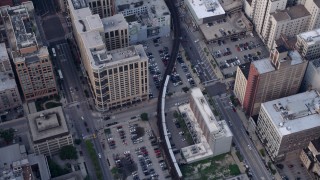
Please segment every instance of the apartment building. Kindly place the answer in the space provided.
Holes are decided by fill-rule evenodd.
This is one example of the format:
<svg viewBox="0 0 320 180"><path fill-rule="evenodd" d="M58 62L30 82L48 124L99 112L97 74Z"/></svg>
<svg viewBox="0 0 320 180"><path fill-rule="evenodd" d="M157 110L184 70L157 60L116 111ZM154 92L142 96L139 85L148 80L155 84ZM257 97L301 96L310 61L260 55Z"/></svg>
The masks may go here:
<svg viewBox="0 0 320 180"><path fill-rule="evenodd" d="M100 111L107 111L107 110L124 106L148 99L149 89L148 62L147 56L142 45L131 46L108 51L103 38L105 35L104 26L99 16L91 14L90 9L85 6L74 6L73 1L69 0L70 15L74 29L75 38L79 46L82 59L94 97L96 108Z"/></svg>
<svg viewBox="0 0 320 180"><path fill-rule="evenodd" d="M306 168L306 169L315 174L319 177L320 175L320 140L319 138L311 141L310 141L309 145L301 151L300 155L300 159L302 162L302 163Z"/></svg>
<svg viewBox="0 0 320 180"><path fill-rule="evenodd" d="M310 31L299 34L297 36L296 48L298 51L305 59L309 60L313 60L319 58L320 58L320 29L317 29Z"/></svg>
<svg viewBox="0 0 320 180"><path fill-rule="evenodd" d="M299 53L295 50L290 50L283 46L279 46L272 50L271 53L270 58L267 58L260 60L255 61L251 63L248 76L236 76L235 93L240 101L241 102L243 98L243 103L241 104L247 115L251 116L256 115L259 113L261 103L272 100L291 95L296 94L299 90L302 80L304 74L307 66L307 61L302 58ZM246 84L245 90L244 97L243 97L243 88L238 88L242 84ZM239 71L237 74L241 74Z"/></svg>
<svg viewBox="0 0 320 180"><path fill-rule="evenodd" d="M253 10L252 14L253 20L254 26L255 24L255 29L259 36L263 39L267 36L264 34L268 34L268 31L270 24L269 18L271 13L273 13L279 10L283 10L286 8L287 0L252 0L251 7L252 5Z"/></svg>
<svg viewBox="0 0 320 180"><path fill-rule="evenodd" d="M304 5L307 10L309 11L311 15L309 24L307 30L310 31L314 29L316 29L320 28L320 1L318 0L306 0Z"/></svg>
<svg viewBox="0 0 320 180"><path fill-rule="evenodd" d="M125 19L123 15L124 14L117 14L115 15L107 18L101 19L104 29L104 37L107 50L112 50L127 47L129 46L129 35L128 28L129 30L128 24Z"/></svg>
<svg viewBox="0 0 320 180"><path fill-rule="evenodd" d="M6 33L8 37L10 48L10 55L13 61L23 93L25 100L28 101L47 96L57 94L57 90L52 65L47 47L41 45L39 34L37 31L37 26L34 17L34 8L32 2L28 1L19 6L12 7L6 6L0 7L1 15L5 25Z"/></svg>
<svg viewBox="0 0 320 180"><path fill-rule="evenodd" d="M320 97L318 92L314 90L302 93L262 103L258 118L256 131L266 150L270 157L274 161L279 161L284 159L287 153L307 147L310 141L320 137L320 118L319 111Z"/></svg>
<svg viewBox="0 0 320 180"><path fill-rule="evenodd" d="M109 17L114 15L115 13L115 0L86 0L92 13L94 14L98 14L100 17L101 18Z"/></svg>
<svg viewBox="0 0 320 180"><path fill-rule="evenodd" d="M286 10L276 12L271 14L270 17L270 26L269 24L270 29L266 28L266 29L268 33L264 33L263 35L265 42L269 49L270 49L274 48L275 42L275 40L279 39L281 35L282 34L283 34L290 37L306 31L307 29L308 23L309 25L310 14L303 5L298 5L286 9Z"/></svg>
<svg viewBox="0 0 320 180"><path fill-rule="evenodd" d="M30 114L27 116L30 133L31 134L32 146L35 154L42 154L47 156L51 156L57 154L62 147L69 145L73 145L73 138L68 128L63 110L62 110L61 106L49 109Z"/></svg>
<svg viewBox="0 0 320 180"><path fill-rule="evenodd" d="M309 61L301 86L301 91L305 91L312 90L310 89L316 90L320 92L320 59L314 59L316 60Z"/></svg>
<svg viewBox="0 0 320 180"><path fill-rule="evenodd" d="M238 99L241 105L242 104L244 103L244 99L247 85L247 81L250 69L251 62L249 62L238 66L237 69L236 74L236 78L234 87L234 91L233 91L235 95Z"/></svg>
<svg viewBox="0 0 320 180"><path fill-rule="evenodd" d="M129 30L130 44L135 44L135 43L155 38L160 37L167 36L170 34L171 22L171 15L169 10L164 0L151 1L149 0L131 0L130 2L126 0L116 0L115 3L116 13L122 13L126 19L129 25Z"/></svg>

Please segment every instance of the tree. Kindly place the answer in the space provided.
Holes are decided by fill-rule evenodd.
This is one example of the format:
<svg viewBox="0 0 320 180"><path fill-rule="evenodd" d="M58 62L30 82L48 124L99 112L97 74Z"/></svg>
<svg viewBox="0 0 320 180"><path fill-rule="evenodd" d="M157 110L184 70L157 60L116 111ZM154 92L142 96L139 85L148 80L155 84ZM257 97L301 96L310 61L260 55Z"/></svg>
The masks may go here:
<svg viewBox="0 0 320 180"><path fill-rule="evenodd" d="M77 152L75 147L71 145L69 145L62 147L60 150L59 157L60 155L61 160L71 159L75 160L79 158L78 157Z"/></svg>
<svg viewBox="0 0 320 180"><path fill-rule="evenodd" d="M11 129L1 130L0 131L0 137L4 139L6 142L7 143L12 142L12 141L14 137L14 129L10 128Z"/></svg>
<svg viewBox="0 0 320 180"><path fill-rule="evenodd" d="M187 87L183 87L182 89L186 94L189 90L189 88Z"/></svg>
<svg viewBox="0 0 320 180"><path fill-rule="evenodd" d="M148 121L148 114L146 113L142 113L140 116L140 118L144 121Z"/></svg>
<svg viewBox="0 0 320 180"><path fill-rule="evenodd" d="M75 138L74 143L77 145L81 144L81 139L76 139Z"/></svg>

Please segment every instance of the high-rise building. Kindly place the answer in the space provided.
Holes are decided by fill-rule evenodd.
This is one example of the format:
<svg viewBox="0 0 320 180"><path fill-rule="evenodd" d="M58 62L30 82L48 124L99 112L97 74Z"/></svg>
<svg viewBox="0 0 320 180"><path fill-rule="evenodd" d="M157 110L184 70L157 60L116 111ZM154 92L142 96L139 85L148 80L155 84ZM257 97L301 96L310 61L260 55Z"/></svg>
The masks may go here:
<svg viewBox="0 0 320 180"><path fill-rule="evenodd" d="M114 9L115 4L115 0L87 0L87 2L91 11L93 14L97 14L102 18L113 16L115 13L115 7ZM74 0L76 1L78 0Z"/></svg>
<svg viewBox="0 0 320 180"><path fill-rule="evenodd" d="M300 160L301 160L303 165L305 166L307 170L309 170L313 173L319 177L320 177L320 139L318 138L319 139L312 140L307 147L302 150L300 154Z"/></svg>
<svg viewBox="0 0 320 180"><path fill-rule="evenodd" d="M13 7L7 6L0 7L1 15L5 25L6 33L7 34L10 47L11 55L20 84L26 101L32 100L43 97L57 94L55 78L47 47L41 45L39 34L39 32L36 32L37 26L34 17L34 8L32 2L29 1Z"/></svg>
<svg viewBox="0 0 320 180"><path fill-rule="evenodd" d="M306 31L309 22L310 16L310 14L303 5L298 5L286 9L282 11L278 11L270 14L269 24L270 25L263 30L265 30L262 35L265 42L269 49L273 49L275 44L275 40L279 39L282 34L283 34L290 37Z"/></svg>
<svg viewBox="0 0 320 180"><path fill-rule="evenodd" d="M248 75L250 70L251 62L249 62L238 66L237 68L236 75L236 79L234 87L234 91L235 95L238 99L241 105L242 104L243 104L246 91Z"/></svg>
<svg viewBox="0 0 320 180"><path fill-rule="evenodd" d="M171 15L169 10L164 0L158 0L154 1L146 0L130 0L132 1L124 0L116 0L115 3L116 13L122 13L126 19L129 25L129 31L130 43L134 44L135 43L159 37L167 36L170 34L171 20Z"/></svg>
<svg viewBox="0 0 320 180"><path fill-rule="evenodd" d="M105 40L106 34L104 28L105 26L108 31L108 25L104 26L98 15L92 15L88 7L84 6L75 6L74 1L69 0L70 15L74 29L75 38L77 41L80 51L82 59L94 97L96 108L101 111L105 111L111 109L131 104L148 99L149 89L148 64L148 59L146 54L142 45L139 45L126 47L126 43L120 45L125 47L119 49L109 48L115 50L108 51L107 46L110 44L105 45L105 41L110 42L114 41L114 39ZM115 31L111 28L110 32L116 32L120 33L119 40L123 40L127 37L125 27L124 30ZM118 23L119 27L122 27L126 23ZM120 15L115 18L120 17L124 17ZM124 32L123 37L121 37Z"/></svg>
<svg viewBox="0 0 320 180"><path fill-rule="evenodd" d="M314 59L316 60L309 61L301 86L301 91L305 91L312 90L310 89L316 90L320 92L320 59Z"/></svg>
<svg viewBox="0 0 320 180"><path fill-rule="evenodd" d="M51 156L57 154L62 147L69 145L73 145L73 138L68 128L64 113L61 106L53 108L34 113L28 114L27 118L33 146L34 153L38 155L40 154L47 155Z"/></svg>
<svg viewBox="0 0 320 180"><path fill-rule="evenodd" d="M293 51L289 50L283 46L279 46L274 49L271 53L270 58L259 60L252 62L250 66L248 75L246 76L242 75L236 76L236 82L234 91L236 96L242 101L243 98L242 106L247 114L251 116L255 115L259 113L261 103L275 99L295 94L299 91L303 76L305 72L307 64L307 61L303 59L297 51ZM242 86L240 84L246 84L245 93L243 93L244 88L237 88ZM238 71L242 71L239 67Z"/></svg>
<svg viewBox="0 0 320 180"><path fill-rule="evenodd" d="M129 45L129 35L128 28L129 30L128 24L122 14L116 14L116 15L102 19L101 19L104 29L104 37L106 45L107 50L112 50L120 48L128 47Z"/></svg>
<svg viewBox="0 0 320 180"><path fill-rule="evenodd" d="M320 28L320 1L318 0L306 0L305 4L304 5L306 9L310 12L311 16L309 24L307 28L308 31L310 31L314 29Z"/></svg>
<svg viewBox="0 0 320 180"><path fill-rule="evenodd" d="M320 58L320 29L317 29L310 31L299 34L297 36L296 48L299 53L306 59L309 60L313 60L319 58Z"/></svg>
<svg viewBox="0 0 320 180"><path fill-rule="evenodd" d="M320 97L318 91L313 90L291 96L262 103L260 112L258 117L256 131L267 152L273 161L283 160L288 152L293 152L291 151L302 149L308 146L309 142L320 137L320 114L319 116L320 108Z"/></svg>
<svg viewBox="0 0 320 180"><path fill-rule="evenodd" d="M0 112L20 106L22 104L21 100L13 72L11 66L6 47L4 43L1 43L0 46Z"/></svg>

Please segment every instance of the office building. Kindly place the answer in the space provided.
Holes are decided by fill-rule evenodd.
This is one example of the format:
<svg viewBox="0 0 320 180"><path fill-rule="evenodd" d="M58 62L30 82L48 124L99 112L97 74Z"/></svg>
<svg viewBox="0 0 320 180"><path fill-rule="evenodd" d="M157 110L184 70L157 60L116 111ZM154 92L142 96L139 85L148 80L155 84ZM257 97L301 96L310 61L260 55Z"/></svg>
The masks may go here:
<svg viewBox="0 0 320 180"><path fill-rule="evenodd" d="M1 112L21 106L22 103L15 79L14 74L12 70L10 62L6 48L4 43L1 43L0 46L0 112Z"/></svg>
<svg viewBox="0 0 320 180"><path fill-rule="evenodd" d="M310 141L320 137L320 118L319 111L320 97L318 92L314 90L302 93L262 103L258 118L256 131L266 150L270 157L274 161L279 161L285 158L287 153L307 147Z"/></svg>
<svg viewBox="0 0 320 180"><path fill-rule="evenodd" d="M124 14L117 14L115 15L107 18L101 19L104 29L104 35L106 47L108 51L121 48L128 47L129 45L129 35L128 28L129 30L128 24L125 19L123 15Z"/></svg>
<svg viewBox="0 0 320 180"><path fill-rule="evenodd" d="M290 50L283 46L279 46L271 52L270 58L263 59L252 62L250 66L248 76L236 76L235 85L235 94L241 102L243 98L242 106L248 116L258 115L261 103L272 100L296 94L299 90L302 80L304 74L307 66L307 61L302 58L299 53L295 50ZM245 93L243 93L243 88L239 88L242 84L246 84ZM238 71L242 70L238 68ZM239 71L237 74L241 74Z"/></svg>
<svg viewBox="0 0 320 180"><path fill-rule="evenodd" d="M148 62L147 56L142 45L131 46L109 51L104 42L103 38L105 35L103 22L101 20L97 15L91 15L90 9L84 6L75 8L71 0L69 0L70 14L73 24L75 37L78 43L82 59L95 101L96 108L100 111L107 111L107 110L124 106L148 99L149 89Z"/></svg>
<svg viewBox="0 0 320 180"><path fill-rule="evenodd" d="M68 128L63 110L62 110L61 106L53 108L34 113L28 114L27 118L33 146L34 153L38 155L41 154L51 156L60 152L58 151L64 146L73 145L73 138Z"/></svg>
<svg viewBox="0 0 320 180"><path fill-rule="evenodd" d="M199 25L207 23L210 23L216 20L224 18L226 13L218 0L203 0L205 1L199 0L187 0L185 2L189 10L189 11L193 18L194 22L196 22L198 26Z"/></svg>
<svg viewBox="0 0 320 180"><path fill-rule="evenodd" d="M101 18L109 17L114 15L115 13L115 1L117 0L86 0L92 13L94 14L98 14L100 17Z"/></svg>
<svg viewBox="0 0 320 180"><path fill-rule="evenodd" d="M320 58L320 29L317 29L310 31L299 34L297 36L296 48L299 53L306 59L309 60L313 60L319 58Z"/></svg>
<svg viewBox="0 0 320 180"><path fill-rule="evenodd" d="M264 39L265 35L263 34L267 34L269 29L270 24L269 17L270 19L270 14L275 12L279 10L284 10L286 7L287 0L252 0L251 5L253 10L252 12L253 22L255 26L255 29L259 36L263 39Z"/></svg>
<svg viewBox="0 0 320 180"><path fill-rule="evenodd" d="M290 37L306 31L309 22L310 16L310 14L303 5L298 5L286 9L282 11L278 11L270 14L269 26L264 29L265 30L262 35L265 42L269 49L273 49L275 40L279 39L281 35L282 34L283 34Z"/></svg>
<svg viewBox="0 0 320 180"><path fill-rule="evenodd" d="M0 148L0 179L3 180L23 179L25 180L41 178L41 179L46 180L50 179L50 174L48 165L46 160L44 156L42 155L27 154L26 148L24 145L14 144L9 145ZM34 174L39 173L36 175Z"/></svg>
<svg viewBox="0 0 320 180"><path fill-rule="evenodd" d="M320 175L320 140L319 138L311 141L310 141L309 145L301 151L300 155L300 159L302 162L302 163L306 168L308 170L312 173L313 173L319 177Z"/></svg>
<svg viewBox="0 0 320 180"><path fill-rule="evenodd" d="M32 2L28 1L19 6L10 7L8 6L0 7L1 15L4 21L10 47L10 55L13 60L14 65L25 100L28 101L47 96L57 94L56 83L51 60L46 46L42 46L40 41L39 32L34 32L38 29L34 17L34 8Z"/></svg>
<svg viewBox="0 0 320 180"><path fill-rule="evenodd" d="M309 61L301 86L301 91L316 90L320 92L320 59L314 59L316 60Z"/></svg>
<svg viewBox="0 0 320 180"><path fill-rule="evenodd" d="M311 30L320 28L320 1L318 0L306 0L304 5L306 9L310 12L311 16L308 27L307 28L308 31L312 31Z"/></svg>
<svg viewBox="0 0 320 180"><path fill-rule="evenodd" d="M170 12L164 0L158 0L154 1L146 0L131 0L130 2L126 0L116 0L115 3L116 13L122 13L126 19L129 25L129 30L130 44L135 44L135 43L155 38L159 37L168 36L170 35L171 21L171 17Z"/></svg>
<svg viewBox="0 0 320 180"><path fill-rule="evenodd" d="M209 104L202 93L200 88L192 88L190 98L190 103L184 104L178 107L179 111L183 116L185 121L190 123L194 132L194 136L196 144L180 149L187 163L190 163L205 159L209 157L215 156L229 152L231 148L233 136L228 126L224 120L218 121L215 117L211 109Z"/></svg>

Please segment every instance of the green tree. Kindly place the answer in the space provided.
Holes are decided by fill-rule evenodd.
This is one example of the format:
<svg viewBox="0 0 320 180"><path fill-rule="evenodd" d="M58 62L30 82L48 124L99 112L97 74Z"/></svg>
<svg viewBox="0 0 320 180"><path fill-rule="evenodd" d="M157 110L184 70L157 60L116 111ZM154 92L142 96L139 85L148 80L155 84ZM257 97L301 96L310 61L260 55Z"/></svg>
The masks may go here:
<svg viewBox="0 0 320 180"><path fill-rule="evenodd" d="M81 139L76 139L75 138L74 143L77 145L81 144Z"/></svg>
<svg viewBox="0 0 320 180"><path fill-rule="evenodd" d="M75 147L71 145L69 145L62 147L60 150L59 157L60 155L61 160L71 159L75 160L79 158L78 157L77 152Z"/></svg>
<svg viewBox="0 0 320 180"><path fill-rule="evenodd" d="M57 163L52 160L52 159L49 158L47 159L50 172L52 178L66 174L70 172L68 169L64 168L63 168L57 164Z"/></svg>
<svg viewBox="0 0 320 180"><path fill-rule="evenodd" d="M0 131L0 137L4 139L6 142L7 143L12 142L12 141L14 137L14 129L10 128L11 129L1 130Z"/></svg>
<svg viewBox="0 0 320 180"><path fill-rule="evenodd" d="M148 114L146 113L142 113L140 116L140 118L144 121L148 121Z"/></svg>

